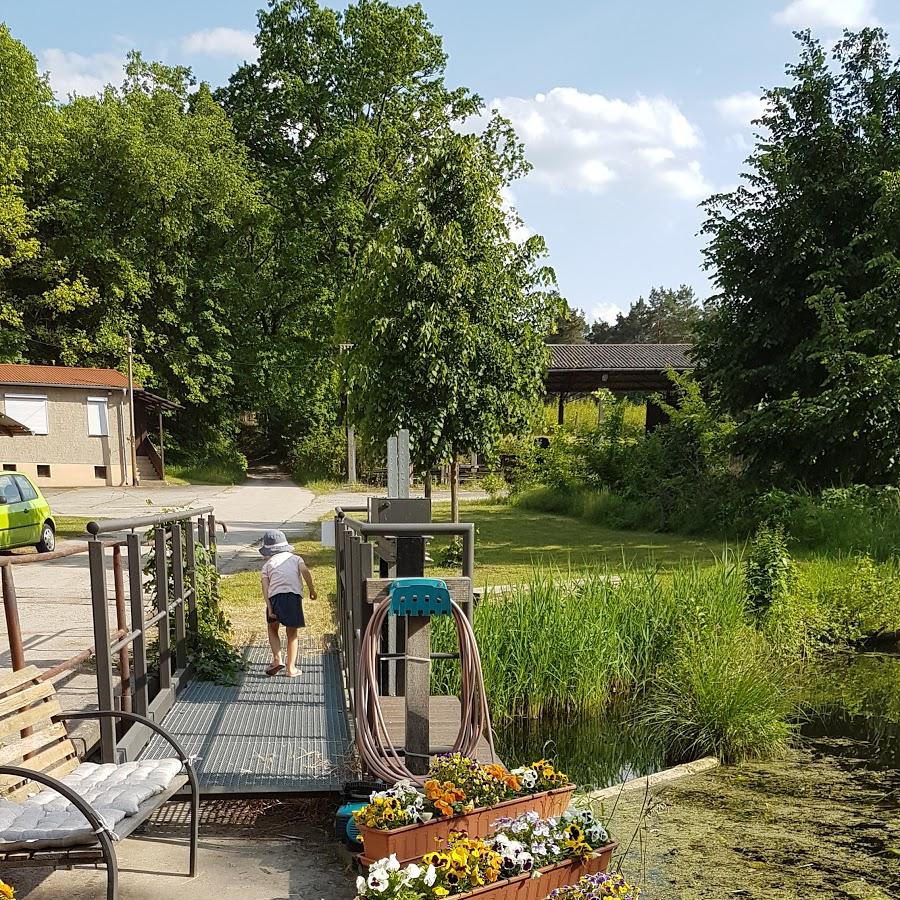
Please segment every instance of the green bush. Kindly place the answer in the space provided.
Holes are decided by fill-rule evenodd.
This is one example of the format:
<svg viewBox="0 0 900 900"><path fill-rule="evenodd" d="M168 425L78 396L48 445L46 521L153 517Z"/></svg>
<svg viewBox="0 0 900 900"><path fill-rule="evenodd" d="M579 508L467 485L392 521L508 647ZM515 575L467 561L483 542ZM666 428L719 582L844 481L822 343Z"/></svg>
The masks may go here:
<svg viewBox="0 0 900 900"><path fill-rule="evenodd" d="M757 531L750 543L744 561L747 603L750 611L758 618L764 616L775 602L787 595L790 591L796 576L796 567L787 548L787 542L782 525L771 526L763 524Z"/></svg>
<svg viewBox="0 0 900 900"><path fill-rule="evenodd" d="M232 443L226 439L186 451L182 449L176 450L172 464L166 467L167 475L190 483L209 484L238 484L245 480L248 466L247 457Z"/></svg>
<svg viewBox="0 0 900 900"><path fill-rule="evenodd" d="M344 479L346 462L346 437L343 427L323 425L307 433L294 444L291 455L292 474L297 483L304 484L314 481L339 481Z"/></svg>
<svg viewBox="0 0 900 900"><path fill-rule="evenodd" d="M660 672L641 715L642 724L667 747L670 760L681 760L713 755L726 762L778 754L786 748L794 731L789 719L795 707L795 697L786 686L791 680L780 675L778 661L761 636L750 628L738 628L730 631L706 630L680 642L672 659Z"/></svg>

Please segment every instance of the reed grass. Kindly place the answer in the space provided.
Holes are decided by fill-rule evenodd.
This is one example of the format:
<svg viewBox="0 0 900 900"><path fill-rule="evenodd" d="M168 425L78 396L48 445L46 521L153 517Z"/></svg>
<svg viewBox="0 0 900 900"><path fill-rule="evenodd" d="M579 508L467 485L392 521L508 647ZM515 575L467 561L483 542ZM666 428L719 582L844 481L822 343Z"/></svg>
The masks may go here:
<svg viewBox="0 0 900 900"><path fill-rule="evenodd" d="M614 573L603 568L589 572L575 585L560 570L535 571L530 581L508 595L483 601L476 610L474 622L492 714L502 725L521 718L599 717L626 703L632 711L635 726L648 731L665 756L683 759L710 752L729 760L779 751L790 735L788 699L779 684L784 672L772 664L776 653L751 623L745 607L745 590L740 564L726 560L711 568L688 563L668 572L649 567L625 566ZM435 664L433 692L454 693L459 691L458 670L452 662ZM443 624L435 628L434 643L438 650L452 650L453 636Z"/></svg>

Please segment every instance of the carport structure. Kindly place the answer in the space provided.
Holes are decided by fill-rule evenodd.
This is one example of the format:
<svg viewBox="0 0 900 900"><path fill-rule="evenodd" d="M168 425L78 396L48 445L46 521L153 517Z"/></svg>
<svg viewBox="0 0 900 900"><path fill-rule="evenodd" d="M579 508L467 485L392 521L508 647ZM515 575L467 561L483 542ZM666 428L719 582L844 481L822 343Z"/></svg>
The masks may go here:
<svg viewBox="0 0 900 900"><path fill-rule="evenodd" d="M680 373L695 368L690 356L691 345L682 343L674 344L587 344L550 344L551 359L546 378L547 393L558 395L558 425L564 424L565 401L569 396L590 393L604 387L617 394L631 393L668 394L673 386L668 374L670 370ZM648 402L647 413L647 429L652 429L663 420L662 410L655 404Z"/></svg>

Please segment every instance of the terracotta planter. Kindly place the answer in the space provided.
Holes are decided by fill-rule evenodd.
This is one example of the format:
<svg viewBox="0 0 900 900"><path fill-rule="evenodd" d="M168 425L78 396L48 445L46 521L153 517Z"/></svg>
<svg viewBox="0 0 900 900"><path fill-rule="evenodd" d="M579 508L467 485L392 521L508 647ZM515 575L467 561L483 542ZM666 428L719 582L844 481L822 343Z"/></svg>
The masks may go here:
<svg viewBox="0 0 900 900"><path fill-rule="evenodd" d="M492 833L492 825L499 818L514 818L526 812L536 811L542 819L559 815L567 809L574 790L574 785L568 785L554 790L512 799L491 807L479 808L470 813L454 817L435 819L427 823L407 826L391 830L372 829L364 826L360 828L363 839L363 853L360 860L365 866L394 853L401 864L416 861L427 853L445 849L451 832L464 832L471 838L485 837Z"/></svg>
<svg viewBox="0 0 900 900"><path fill-rule="evenodd" d="M480 900L545 900L553 890L577 883L581 877L606 871L612 854L619 844L613 842L598 850L591 858L584 860L570 860L558 863L540 870L541 876L536 878L529 874L498 882L463 894L455 895L447 900L466 900L471 897Z"/></svg>

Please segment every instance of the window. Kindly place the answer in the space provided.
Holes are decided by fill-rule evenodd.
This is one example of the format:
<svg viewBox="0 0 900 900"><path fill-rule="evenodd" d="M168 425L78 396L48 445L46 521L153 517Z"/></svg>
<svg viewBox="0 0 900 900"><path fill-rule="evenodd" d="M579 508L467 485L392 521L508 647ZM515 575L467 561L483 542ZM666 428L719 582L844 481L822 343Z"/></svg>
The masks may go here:
<svg viewBox="0 0 900 900"><path fill-rule="evenodd" d="M11 394L5 394L5 411L7 415L30 429L34 434L46 436L49 432L48 405L46 396Z"/></svg>
<svg viewBox="0 0 900 900"><path fill-rule="evenodd" d="M47 478L51 477L51 469L50 465L46 464L37 464L37 474L39 478Z"/></svg>
<svg viewBox="0 0 900 900"><path fill-rule="evenodd" d="M107 398L103 397L87 397L87 404L88 430L88 436L108 436L108 419Z"/></svg>
<svg viewBox="0 0 900 900"><path fill-rule="evenodd" d="M107 466L94 466L94 473L96 478L106 480L107 476Z"/></svg>
<svg viewBox="0 0 900 900"><path fill-rule="evenodd" d="M37 493L30 481L22 475L17 475L12 477L17 485L21 496L24 501L29 501L37 499ZM41 466L38 466L39 474Z"/></svg>
<svg viewBox="0 0 900 900"><path fill-rule="evenodd" d="M9 471L13 472L17 471L17 465L10 463L5 463L1 466L3 471Z"/></svg>
<svg viewBox="0 0 900 900"><path fill-rule="evenodd" d="M11 475L0 476L0 502L11 504L21 502L21 496L17 487Z"/></svg>

